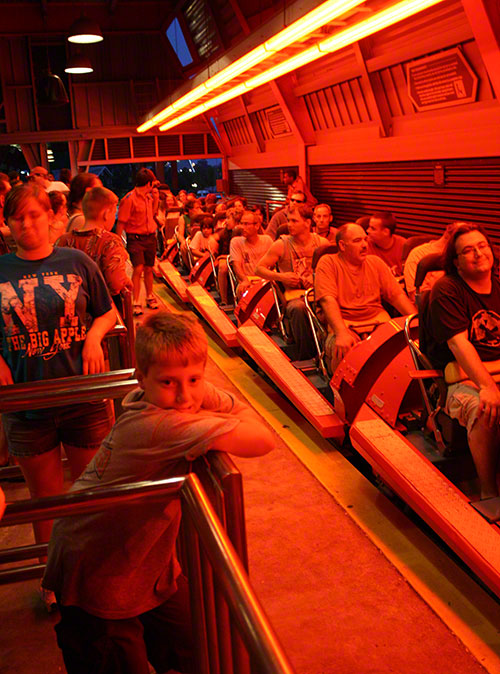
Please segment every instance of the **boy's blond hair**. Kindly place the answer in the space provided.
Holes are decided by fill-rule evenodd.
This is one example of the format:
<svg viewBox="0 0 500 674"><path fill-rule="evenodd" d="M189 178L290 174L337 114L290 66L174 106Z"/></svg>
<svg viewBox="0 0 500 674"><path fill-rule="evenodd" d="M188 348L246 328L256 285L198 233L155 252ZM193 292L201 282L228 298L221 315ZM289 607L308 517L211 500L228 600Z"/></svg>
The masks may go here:
<svg viewBox="0 0 500 674"><path fill-rule="evenodd" d="M103 210L106 208L116 207L118 200L117 196L111 190L97 185L86 192L82 202L82 209L85 219L90 220L97 220Z"/></svg>
<svg viewBox="0 0 500 674"><path fill-rule="evenodd" d="M157 362L167 361L181 364L185 366L190 362L206 361L208 347L206 335L198 319L186 312L176 313L165 311L160 311L146 317L142 324L137 329L135 346L137 367L142 374L147 375L150 366Z"/></svg>

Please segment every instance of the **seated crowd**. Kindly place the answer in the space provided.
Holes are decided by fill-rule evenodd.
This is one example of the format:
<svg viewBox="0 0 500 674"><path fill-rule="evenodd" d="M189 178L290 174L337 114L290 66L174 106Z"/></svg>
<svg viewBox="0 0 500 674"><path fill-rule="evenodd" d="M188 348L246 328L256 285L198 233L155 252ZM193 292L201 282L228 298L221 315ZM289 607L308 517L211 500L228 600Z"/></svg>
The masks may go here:
<svg viewBox="0 0 500 674"><path fill-rule="evenodd" d="M325 325L324 353L330 374L357 343L392 315L416 313L417 290L427 292L420 300L427 354L435 367L443 370L449 384L446 411L466 428L483 499L497 496L496 473L499 445L500 395L489 362L500 360L500 284L490 241L479 226L454 222L437 238L408 250L408 240L395 233L397 220L388 212L376 212L355 222L334 223L331 206L317 201L294 171L285 172L286 202L267 222L263 208L249 207L243 196L199 198L181 189L176 196L147 169L138 170L134 188L120 200L92 174L82 173L67 182L51 183L45 168L34 167L28 186L0 173L0 237L2 306L15 307L3 312L1 328L0 384L104 371L102 340L117 318L114 307L124 289L133 293L134 315L142 315L141 282L145 287L147 308L158 308L153 291L153 266L175 240L183 263L188 269L209 252L217 266L217 282L222 306L238 302L259 278L273 282L283 305L286 324L300 362L317 356L303 294L313 288L318 315ZM148 317L139 331L137 358L140 387L124 401L125 413L114 427L118 438L112 460L108 459L112 440L102 443L113 422L108 403L62 408L56 429L47 422L52 412L3 416L9 451L20 464L33 498L63 491L59 443L63 443L75 480L74 489L135 479L167 477L175 461L189 461L212 447L247 457L256 453L247 438L261 437L260 454L272 449L272 439L249 409L203 382L207 343L198 324L187 317L174 320L161 313ZM153 640L158 636L151 627L178 592L186 624L185 588L173 551L179 512L161 525L169 534L168 544L158 550L168 558L170 579L155 599L156 563L136 587L137 597L122 606L127 590L108 588L105 566L99 591L109 604L104 610L95 591L84 583L95 546L112 546L105 538L111 524L104 519L100 536L93 535L100 516L82 517L79 525L88 535L72 552L71 532L76 524L58 524L51 547L44 592L55 590L63 604L76 610L63 610L59 637L68 670L78 671L77 661L91 646L86 630L98 640L116 618L124 619L123 628L137 635L148 613ZM120 459L118 445L134 444L151 423L163 428L167 469L162 471L151 453L151 469L128 468L126 452ZM174 657L158 656L159 667L173 663L189 672L191 634L187 632ZM443 270L428 275L418 289L415 284L418 263L430 254L443 254ZM45 543L50 537L51 522L35 524L36 541ZM144 660L136 635L125 658ZM69 572L62 573L67 556L76 553L81 561ZM172 389L165 393L157 383L167 375ZM148 544L152 559L157 552L154 535ZM179 438L166 433L173 418ZM236 278L235 298L228 279L231 270ZM125 542L130 533L125 525L119 531ZM125 632L115 635L114 648L124 638ZM31 429L19 440L27 418ZM124 584L132 571L123 569Z"/></svg>

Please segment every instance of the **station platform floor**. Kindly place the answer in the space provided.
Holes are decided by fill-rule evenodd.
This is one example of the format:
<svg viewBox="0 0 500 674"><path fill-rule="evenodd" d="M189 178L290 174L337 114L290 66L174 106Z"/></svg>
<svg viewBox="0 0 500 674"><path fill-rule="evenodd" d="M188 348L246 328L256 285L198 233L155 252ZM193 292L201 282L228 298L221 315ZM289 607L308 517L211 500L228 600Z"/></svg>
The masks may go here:
<svg viewBox="0 0 500 674"><path fill-rule="evenodd" d="M243 474L251 582L297 674L336 674L396 672L400 674L500 672L500 606L326 441L267 383L238 356L222 347L211 333L207 378L250 403L275 432L276 450L261 458L234 460ZM0 673L5 674L49 674L65 671L52 632L58 616L46 614L37 597L37 580L0 587ZM28 543L32 539L29 525L15 529L0 529L1 548ZM27 497L23 484L2 483L8 501ZM180 307L163 287L157 286L158 297L175 308Z"/></svg>

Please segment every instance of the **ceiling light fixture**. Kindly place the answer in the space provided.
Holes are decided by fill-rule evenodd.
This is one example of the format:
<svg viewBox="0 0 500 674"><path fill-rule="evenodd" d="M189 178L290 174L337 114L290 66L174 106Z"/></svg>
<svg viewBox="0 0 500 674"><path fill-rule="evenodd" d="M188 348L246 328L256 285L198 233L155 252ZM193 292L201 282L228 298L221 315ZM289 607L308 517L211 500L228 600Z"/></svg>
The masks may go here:
<svg viewBox="0 0 500 674"><path fill-rule="evenodd" d="M68 41L81 44L97 43L103 40L102 32L97 22L82 16L72 24L68 37Z"/></svg>
<svg viewBox="0 0 500 674"><path fill-rule="evenodd" d="M159 127L159 131L165 131L193 118L210 109L239 96L283 75L318 59L328 53L332 53L355 42L443 1L444 0L402 0L402 1L363 20L352 26L345 29L292 57L214 98L179 116L175 117Z"/></svg>
<svg viewBox="0 0 500 674"><path fill-rule="evenodd" d="M165 120L179 110L200 99L210 92L226 83L302 38L338 17L365 2L367 0L327 0L327 1L240 58L157 114L138 128L137 132L143 132Z"/></svg>
<svg viewBox="0 0 500 674"><path fill-rule="evenodd" d="M71 56L65 69L65 72L71 74L84 74L93 72L93 68L89 58L81 54L76 54Z"/></svg>

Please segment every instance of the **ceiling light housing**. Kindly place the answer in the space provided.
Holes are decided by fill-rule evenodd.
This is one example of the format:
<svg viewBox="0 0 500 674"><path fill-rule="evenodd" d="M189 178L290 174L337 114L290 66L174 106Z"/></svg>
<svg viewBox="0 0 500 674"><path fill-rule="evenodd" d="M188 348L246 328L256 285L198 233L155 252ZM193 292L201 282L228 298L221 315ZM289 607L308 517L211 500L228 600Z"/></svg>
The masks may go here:
<svg viewBox="0 0 500 674"><path fill-rule="evenodd" d="M76 54L71 56L65 69L65 72L71 74L85 74L93 72L93 68L89 58L81 54Z"/></svg>
<svg viewBox="0 0 500 674"><path fill-rule="evenodd" d="M80 44L87 44L99 42L103 40L102 32L97 22L83 16L72 24L68 38L68 41Z"/></svg>

